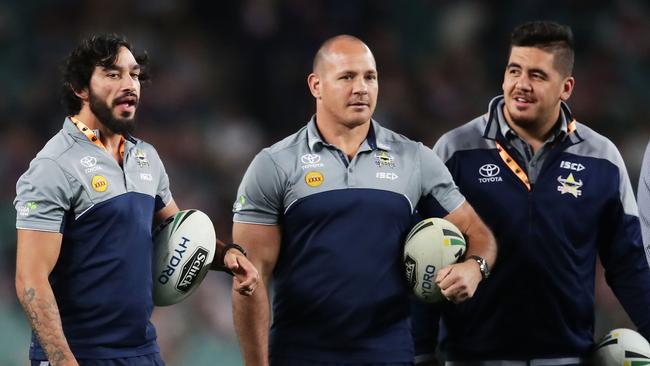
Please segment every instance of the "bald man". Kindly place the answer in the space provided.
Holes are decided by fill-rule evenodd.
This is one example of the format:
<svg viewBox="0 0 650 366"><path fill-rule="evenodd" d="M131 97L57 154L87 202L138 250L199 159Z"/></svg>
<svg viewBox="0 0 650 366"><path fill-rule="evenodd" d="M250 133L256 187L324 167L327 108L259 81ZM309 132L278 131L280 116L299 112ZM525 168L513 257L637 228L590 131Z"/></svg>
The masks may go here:
<svg viewBox="0 0 650 366"><path fill-rule="evenodd" d="M249 249L250 259L261 272L264 285L249 300L233 297L234 319L246 365L293 365L356 364L409 365L413 363L413 347L410 333L409 294L401 261L403 240L415 221L416 210L424 217L444 217L457 225L468 238L470 259L442 270L438 280L443 292L451 301L460 302L472 296L483 276L479 262L494 264L496 248L493 236L459 192L446 168L431 150L383 127L372 119L378 92L378 73L372 52L360 39L343 34L327 40L320 48L314 60L314 68L307 81L316 102L316 115L298 132L263 150L255 157L242 180L234 206L233 239ZM273 323L270 328L268 285L273 280Z"/></svg>

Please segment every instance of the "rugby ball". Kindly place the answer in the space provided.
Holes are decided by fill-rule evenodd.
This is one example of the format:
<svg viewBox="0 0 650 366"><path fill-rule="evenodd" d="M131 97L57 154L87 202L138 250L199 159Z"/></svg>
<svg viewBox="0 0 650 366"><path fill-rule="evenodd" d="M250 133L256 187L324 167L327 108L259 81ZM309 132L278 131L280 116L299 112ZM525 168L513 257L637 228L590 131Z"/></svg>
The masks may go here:
<svg viewBox="0 0 650 366"><path fill-rule="evenodd" d="M466 241L459 229L449 221L439 218L428 218L416 224L407 236L404 248L403 261L408 284L417 298L425 302L431 303L442 302L445 298L434 281L439 270L448 265L455 263L462 257L466 250Z"/></svg>
<svg viewBox="0 0 650 366"><path fill-rule="evenodd" d="M216 236L212 222L206 214L198 210L191 209L180 211L168 219L155 229L152 234L154 243L153 272L153 301L156 306L166 306L180 302L190 295L199 285L207 273L214 258L216 250Z"/></svg>
<svg viewBox="0 0 650 366"><path fill-rule="evenodd" d="M594 356L594 364L598 366L617 366L646 365L650 365L650 345L646 339L638 333L632 330L623 328L619 328L611 331L607 334L598 342Z"/></svg>

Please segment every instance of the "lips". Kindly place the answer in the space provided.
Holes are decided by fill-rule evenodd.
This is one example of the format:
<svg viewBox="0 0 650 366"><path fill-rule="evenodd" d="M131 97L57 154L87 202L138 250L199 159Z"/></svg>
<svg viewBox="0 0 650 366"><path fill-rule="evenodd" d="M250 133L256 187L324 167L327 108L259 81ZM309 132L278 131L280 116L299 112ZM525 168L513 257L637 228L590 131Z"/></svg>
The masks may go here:
<svg viewBox="0 0 650 366"><path fill-rule="evenodd" d="M368 107L369 105L369 103L367 102L360 101L356 101L354 102L350 102L349 101L348 106L355 107Z"/></svg>
<svg viewBox="0 0 650 366"><path fill-rule="evenodd" d="M512 97L512 98L515 102L522 103L533 103L534 101L534 99L530 97L519 95L515 96Z"/></svg>
<svg viewBox="0 0 650 366"><path fill-rule="evenodd" d="M139 99L135 96L125 96L123 97L117 98L114 103L116 105L122 105L129 106L129 107L137 105Z"/></svg>
<svg viewBox="0 0 650 366"><path fill-rule="evenodd" d="M138 97L132 94L129 94L115 99L114 103L115 107L123 113L134 113L138 102Z"/></svg>

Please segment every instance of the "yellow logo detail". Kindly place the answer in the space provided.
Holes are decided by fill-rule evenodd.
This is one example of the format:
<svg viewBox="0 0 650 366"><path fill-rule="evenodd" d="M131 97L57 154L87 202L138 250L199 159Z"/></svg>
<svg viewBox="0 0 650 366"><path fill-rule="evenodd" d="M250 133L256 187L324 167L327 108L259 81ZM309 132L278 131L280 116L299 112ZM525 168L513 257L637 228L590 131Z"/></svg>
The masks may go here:
<svg viewBox="0 0 650 366"><path fill-rule="evenodd" d="M319 172L311 171L306 174L305 179L306 184L310 186L311 187L317 187L321 185L323 183L324 179L323 175Z"/></svg>
<svg viewBox="0 0 650 366"><path fill-rule="evenodd" d="M91 182L92 188L98 192L105 192L108 186L108 183L105 177L100 175L96 175L95 177L94 175Z"/></svg>

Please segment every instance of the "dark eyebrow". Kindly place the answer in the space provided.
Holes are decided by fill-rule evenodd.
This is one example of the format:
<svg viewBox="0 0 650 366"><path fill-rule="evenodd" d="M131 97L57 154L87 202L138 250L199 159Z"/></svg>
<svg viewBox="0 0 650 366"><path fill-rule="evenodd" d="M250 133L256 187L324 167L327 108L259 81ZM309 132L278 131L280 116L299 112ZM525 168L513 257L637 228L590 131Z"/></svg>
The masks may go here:
<svg viewBox="0 0 650 366"><path fill-rule="evenodd" d="M111 65L109 66L101 66L102 70L105 71L120 71L122 68L115 65ZM130 71L139 71L142 69L141 65L137 64L134 65L130 67Z"/></svg>

